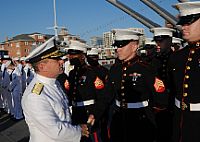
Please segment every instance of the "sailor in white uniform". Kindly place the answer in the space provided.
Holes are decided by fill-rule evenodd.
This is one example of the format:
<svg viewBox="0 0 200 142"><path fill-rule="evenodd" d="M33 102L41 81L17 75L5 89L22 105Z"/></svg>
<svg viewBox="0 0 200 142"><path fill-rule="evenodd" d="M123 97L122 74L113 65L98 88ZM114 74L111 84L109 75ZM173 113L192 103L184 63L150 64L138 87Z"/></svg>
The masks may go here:
<svg viewBox="0 0 200 142"><path fill-rule="evenodd" d="M9 91L11 92L13 101L13 107L14 111L13 111L14 113L13 114L14 120L19 120L23 118L22 108L21 106L22 90L21 76L21 72L17 66L12 63L11 63L8 68L8 72L10 77L10 86Z"/></svg>
<svg viewBox="0 0 200 142"><path fill-rule="evenodd" d="M11 61L11 58L7 55L5 55L2 60L3 63L1 67L2 73L2 91L1 89L3 104L4 111L8 113L9 114L13 115L13 113L12 98L10 88L10 78L7 68L9 65Z"/></svg>
<svg viewBox="0 0 200 142"><path fill-rule="evenodd" d="M75 126L71 124L71 115L69 111L68 100L66 95L65 95L60 87L60 84L56 81L56 77L62 72L62 64L59 62L62 61L58 58L64 55L59 51L55 42L55 37L53 37L47 41L43 44L32 51L29 56L27 56L26 60L33 64L36 74L31 82L28 86L23 95L22 100L22 106L26 122L28 125L30 133L30 142L79 142L82 135L87 136L89 135L87 125L83 124Z"/></svg>

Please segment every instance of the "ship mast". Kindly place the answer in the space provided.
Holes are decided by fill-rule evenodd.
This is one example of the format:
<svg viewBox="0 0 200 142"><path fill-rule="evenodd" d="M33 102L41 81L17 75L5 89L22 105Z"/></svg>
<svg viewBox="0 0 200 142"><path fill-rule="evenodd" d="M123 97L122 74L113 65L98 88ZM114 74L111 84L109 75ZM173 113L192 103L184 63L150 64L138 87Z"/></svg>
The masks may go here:
<svg viewBox="0 0 200 142"><path fill-rule="evenodd" d="M54 29L56 38L58 38L58 28L57 23L56 10L56 0L53 0L54 4Z"/></svg>
<svg viewBox="0 0 200 142"><path fill-rule="evenodd" d="M53 0L53 5L54 19L54 26L52 27L46 28L49 29L53 29L54 30L56 39L58 39L58 28L59 28L57 24L57 20L56 9L56 0Z"/></svg>

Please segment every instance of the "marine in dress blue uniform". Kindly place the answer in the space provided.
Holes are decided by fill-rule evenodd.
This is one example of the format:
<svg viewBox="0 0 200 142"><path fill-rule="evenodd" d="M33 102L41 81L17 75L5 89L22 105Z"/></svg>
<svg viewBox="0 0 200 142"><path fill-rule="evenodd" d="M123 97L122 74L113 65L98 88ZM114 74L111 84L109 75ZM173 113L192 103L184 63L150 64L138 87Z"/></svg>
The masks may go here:
<svg viewBox="0 0 200 142"><path fill-rule="evenodd" d="M157 140L157 142L168 142L171 140L172 134L172 125L173 109L172 109L174 105L174 93L173 95L170 89L170 85L171 85L168 79L168 72L167 74L168 68L168 61L170 57L170 56L173 52L172 48L171 50L173 33L175 31L174 29L163 27L157 27L150 30L154 33L154 40L156 43L156 47L157 51L154 57L150 63L155 69L155 73L156 72L158 77L164 82L166 89L169 95L169 107L165 110L160 111L156 111L156 121L158 129Z"/></svg>
<svg viewBox="0 0 200 142"><path fill-rule="evenodd" d="M180 18L177 24L182 26L182 31L183 39L189 44L182 49L176 52L171 56L169 66L172 80L171 82L173 85L175 93L174 117L173 138L173 142L200 142L199 128L200 130L200 97L199 93L200 81L198 76L200 75L200 1L195 1L193 2L189 2L179 3L174 6L180 11Z"/></svg>
<svg viewBox="0 0 200 142"><path fill-rule="evenodd" d="M157 106L161 107L165 107L167 103L165 98L165 87L162 81L158 78L157 78L150 65L140 60L140 58L136 52L139 46L139 37L140 33L126 29L116 29L112 31L115 35L115 41L113 46L117 47L117 52L119 61L117 62L111 67L106 87L107 89L107 94L111 97L110 99L114 104L113 114L111 122L110 130L111 142L130 142L134 141L147 142L151 142L155 141L156 133L156 127L154 115L152 108ZM156 92L159 92L159 95L156 95Z"/></svg>
<svg viewBox="0 0 200 142"><path fill-rule="evenodd" d="M93 126L93 124L92 123L91 130L91 137L89 138L82 138L81 141L86 142L92 142L90 141L96 142L101 141L100 133L99 128L100 130L100 125L99 123L105 111L105 100L106 95L104 90L105 86L103 80L99 74L93 66L91 66L87 65L85 61L86 57L86 53L88 46L84 43L82 43L78 41L72 41L74 40L70 41L69 47L67 51L69 59L70 64L74 66L74 69L69 72L69 78L67 83L66 81L66 87L72 106L72 120L73 124L88 123L89 125L88 119L91 115L94 116L95 121Z"/></svg>
<svg viewBox="0 0 200 142"><path fill-rule="evenodd" d="M93 47L94 48L89 48L87 51L87 63L91 66L92 66L95 71L98 75L101 80L105 83L107 79L109 70L105 67L104 66L99 64L98 59L99 61L99 55L101 51L100 49ZM101 134L101 138L103 142L108 142L109 140L109 128L108 124L109 112L109 107L107 107L106 110L103 115L99 123L100 127Z"/></svg>

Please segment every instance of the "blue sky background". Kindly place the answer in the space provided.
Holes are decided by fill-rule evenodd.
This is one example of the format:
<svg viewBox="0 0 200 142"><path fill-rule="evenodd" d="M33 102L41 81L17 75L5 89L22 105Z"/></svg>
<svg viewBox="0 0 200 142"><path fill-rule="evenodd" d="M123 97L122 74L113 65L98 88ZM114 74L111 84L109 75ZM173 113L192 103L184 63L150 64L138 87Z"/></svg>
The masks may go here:
<svg viewBox="0 0 200 142"><path fill-rule="evenodd" d="M132 27L141 28L145 28L145 32L147 36L151 37L152 35L146 27L136 20L124 12L114 6L105 0L56 0L57 18L57 22L58 26L66 27L70 34L76 35L80 35L81 38L88 41L91 36L102 36L103 33L115 28L128 28ZM0 24L0 42L5 40L7 36L10 38L17 35L22 34L27 34L36 32L48 34L54 34L54 31L46 28L48 27L52 27L54 23L53 8L53 0L1 0L0 9L0 15L1 19ZM149 8L139 0L118 0L136 11L152 20L160 25L164 25L164 19L159 16L159 15ZM174 15L178 14L178 11L173 8L172 9L172 5L177 3L177 0L152 0L163 8L167 10Z"/></svg>

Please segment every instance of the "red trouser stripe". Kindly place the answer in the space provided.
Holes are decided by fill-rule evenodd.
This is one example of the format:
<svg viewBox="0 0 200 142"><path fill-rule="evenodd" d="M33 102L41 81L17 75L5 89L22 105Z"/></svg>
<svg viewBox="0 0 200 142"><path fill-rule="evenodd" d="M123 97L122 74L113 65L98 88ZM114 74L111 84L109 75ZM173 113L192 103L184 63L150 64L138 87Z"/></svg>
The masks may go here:
<svg viewBox="0 0 200 142"><path fill-rule="evenodd" d="M94 139L95 140L93 141L98 142L98 137L97 132L95 132L93 133Z"/></svg>

